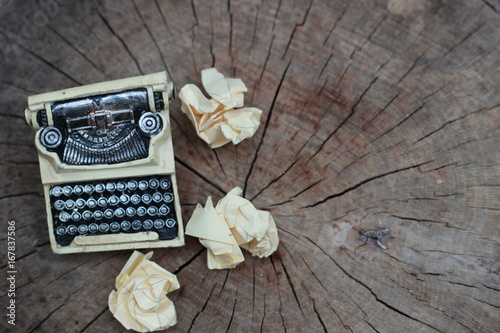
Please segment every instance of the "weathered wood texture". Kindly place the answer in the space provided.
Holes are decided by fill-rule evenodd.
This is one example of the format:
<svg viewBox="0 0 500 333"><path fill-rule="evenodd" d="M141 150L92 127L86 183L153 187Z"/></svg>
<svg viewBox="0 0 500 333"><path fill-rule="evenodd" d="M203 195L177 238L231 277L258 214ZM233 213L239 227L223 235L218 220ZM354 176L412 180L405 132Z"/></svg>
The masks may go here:
<svg viewBox="0 0 500 333"><path fill-rule="evenodd" d="M212 151L197 137L187 118L180 111L180 101L172 103L172 126L184 220L188 219L196 203L205 201L210 194L217 200L235 186L244 186L245 194L258 207L271 211L277 222L282 245L271 258L259 260L246 255L246 261L233 270L208 271L204 248L190 236L184 248L156 250L153 260L178 275L182 288L171 294L177 308L178 323L171 332L283 332L498 332L500 325L499 233L500 205L500 47L500 18L492 1L468 0L248 1L11 1L2 1L0 9L1 70L0 77L0 170L3 182L0 191L1 238L5 241L6 220L17 221L17 328L19 332L120 332L124 330L108 310L107 299L115 277L132 251L74 255L56 255L50 252L33 130L24 124L23 113L28 95L90 83L167 70L178 86L200 82L200 70L213 65L228 76L241 77L248 86L247 104L264 109L263 125L252 139ZM2 245L1 308L7 306L6 284L6 246ZM369 231L383 226L391 231L382 241L389 247L383 250ZM1 327L10 330L2 313Z"/></svg>

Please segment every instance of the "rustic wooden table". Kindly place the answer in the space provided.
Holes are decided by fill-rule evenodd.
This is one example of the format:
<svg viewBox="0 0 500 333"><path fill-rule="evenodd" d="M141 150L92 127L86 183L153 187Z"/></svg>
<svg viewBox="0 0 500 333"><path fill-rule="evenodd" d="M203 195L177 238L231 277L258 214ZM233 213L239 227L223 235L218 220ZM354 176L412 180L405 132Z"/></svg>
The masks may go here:
<svg viewBox="0 0 500 333"><path fill-rule="evenodd" d="M238 145L212 150L197 137L188 119L180 112L180 101L174 101L171 112L177 172L185 222L196 205L211 195L216 201L235 186L240 186L256 206L272 213L278 225L281 242L277 252L268 259L257 259L246 254L246 261L233 270L207 270L205 249L190 236L185 247L156 250L152 259L178 276L182 289L170 294L178 313L178 323L171 332L299 332L498 332L500 325L500 248L499 244L500 192L500 32L499 2L495 0L423 1L412 0L212 1L125 1L14 0L0 2L1 63L0 68L0 168L3 182L0 191L1 239L6 240L7 220L16 221L16 332L120 332L125 330L108 310L107 298L114 285L114 278L133 251L56 256L50 249L33 130L24 123L23 113L29 95L85 84L167 70L177 84L200 83L200 69L214 66L229 77L241 77L249 89L246 102L264 110L262 125L254 137ZM8 301L6 241L0 250L2 261L1 331L12 330L4 314ZM385 227L387 235L377 242L377 230Z"/></svg>

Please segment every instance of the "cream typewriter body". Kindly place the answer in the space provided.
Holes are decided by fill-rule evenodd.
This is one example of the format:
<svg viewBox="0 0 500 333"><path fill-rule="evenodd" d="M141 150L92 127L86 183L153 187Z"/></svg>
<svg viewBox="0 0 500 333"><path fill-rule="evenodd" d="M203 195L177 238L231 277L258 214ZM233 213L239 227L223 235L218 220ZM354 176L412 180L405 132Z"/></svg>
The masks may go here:
<svg viewBox="0 0 500 333"><path fill-rule="evenodd" d="M29 97L25 114L27 123L37 130L35 141L39 154L41 176L45 194L48 226L52 248L56 253L66 253L180 246L184 244L183 228L175 174L175 165L169 119L169 100L175 97L175 90L172 82L168 82L166 72L78 87Z"/></svg>

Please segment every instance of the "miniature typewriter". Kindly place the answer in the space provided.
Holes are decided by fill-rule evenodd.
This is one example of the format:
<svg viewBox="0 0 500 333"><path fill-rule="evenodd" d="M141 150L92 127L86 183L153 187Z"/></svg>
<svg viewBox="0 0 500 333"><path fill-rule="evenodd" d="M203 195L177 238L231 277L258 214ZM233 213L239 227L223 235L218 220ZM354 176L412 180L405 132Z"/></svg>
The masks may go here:
<svg viewBox="0 0 500 333"><path fill-rule="evenodd" d="M57 253L66 253L180 246L184 245L184 239L180 205L176 183L173 148L169 122L169 101L175 97L174 84L168 80L165 72L154 74L78 87L29 97L25 114L27 123L37 130L35 141L39 154L41 176L45 194L48 225L52 250Z"/></svg>

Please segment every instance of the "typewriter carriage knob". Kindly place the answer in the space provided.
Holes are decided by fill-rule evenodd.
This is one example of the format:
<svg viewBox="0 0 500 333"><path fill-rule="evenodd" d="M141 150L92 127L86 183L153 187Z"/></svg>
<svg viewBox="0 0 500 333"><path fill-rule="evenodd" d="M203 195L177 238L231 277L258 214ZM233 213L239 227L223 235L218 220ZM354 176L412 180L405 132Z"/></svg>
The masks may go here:
<svg viewBox="0 0 500 333"><path fill-rule="evenodd" d="M53 126L49 126L49 127L44 128L40 134L40 141L43 146L48 149L54 149L58 147L62 142L63 138L62 134L59 129Z"/></svg>
<svg viewBox="0 0 500 333"><path fill-rule="evenodd" d="M149 137L152 137L159 133L162 127L162 122L160 117L156 114L152 112L146 112L140 117L139 122L139 128L141 132L145 135Z"/></svg>

